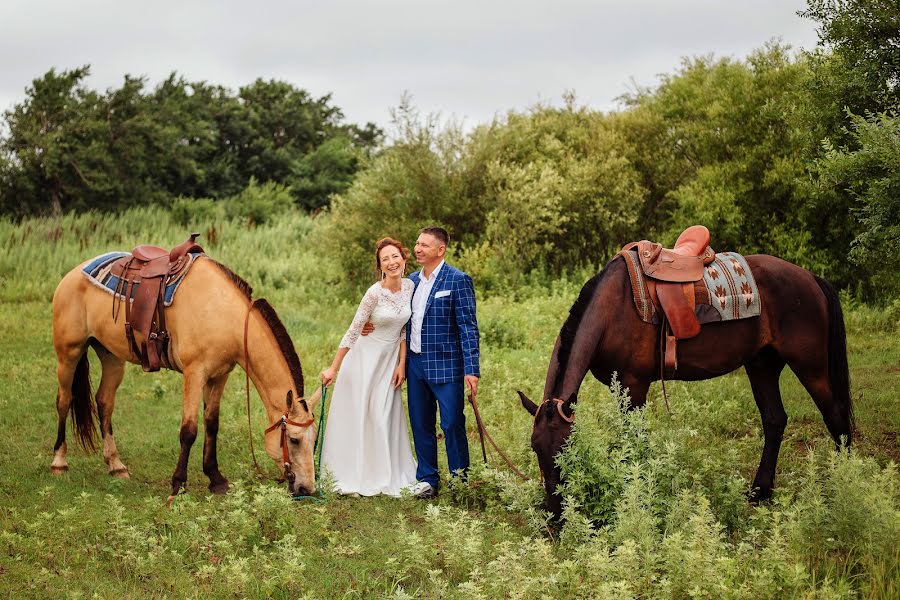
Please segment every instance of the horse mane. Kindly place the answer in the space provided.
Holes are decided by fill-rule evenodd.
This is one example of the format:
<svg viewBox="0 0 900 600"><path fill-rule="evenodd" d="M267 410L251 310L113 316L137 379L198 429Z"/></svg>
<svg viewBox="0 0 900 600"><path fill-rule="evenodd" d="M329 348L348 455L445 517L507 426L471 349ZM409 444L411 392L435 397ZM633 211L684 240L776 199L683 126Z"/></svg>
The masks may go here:
<svg viewBox="0 0 900 600"><path fill-rule="evenodd" d="M301 398L304 397L304 380L300 361L288 332L272 306L264 299L254 300L253 305L264 319L275 337L278 346L288 365L296 389ZM252 287L242 278L222 263L210 258L211 262L219 268L248 300L252 300Z"/></svg>
<svg viewBox="0 0 900 600"><path fill-rule="evenodd" d="M277 343L289 367L297 392L302 399L304 396L304 381L302 367L292 341L285 327L272 306L264 299L257 299L252 305L264 319L274 335Z"/></svg>
<svg viewBox="0 0 900 600"><path fill-rule="evenodd" d="M556 375L553 390L558 390L566 371L566 367L576 338L579 327L600 284L608 275L612 271L611 267L617 257L614 257L600 272L586 282L582 288L577 299L570 309L569 315L561 328L559 336L560 344L557 356L558 369Z"/></svg>
<svg viewBox="0 0 900 600"><path fill-rule="evenodd" d="M219 268L235 285L243 294L248 299L252 299L252 288L245 280L235 273L229 268L215 260L211 258L208 259Z"/></svg>

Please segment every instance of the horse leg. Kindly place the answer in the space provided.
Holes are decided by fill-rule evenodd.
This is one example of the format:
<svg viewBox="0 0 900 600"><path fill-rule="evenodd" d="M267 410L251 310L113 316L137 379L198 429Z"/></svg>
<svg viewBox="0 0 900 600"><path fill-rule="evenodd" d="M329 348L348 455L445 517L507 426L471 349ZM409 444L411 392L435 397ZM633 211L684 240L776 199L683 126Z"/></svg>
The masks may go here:
<svg viewBox="0 0 900 600"><path fill-rule="evenodd" d="M205 375L191 371L184 371L182 418L180 430L180 441L181 449L176 468L172 476L172 493L170 501L181 491L186 489L188 460L191 448L197 436L197 424L199 403L205 386L207 382Z"/></svg>
<svg viewBox="0 0 900 600"><path fill-rule="evenodd" d="M103 456L112 477L129 478L128 468L121 462L115 441L111 422L114 409L116 392L124 376L125 363L100 345L94 345L102 365L102 373L96 397L96 401L101 433L103 441Z"/></svg>
<svg viewBox="0 0 900 600"><path fill-rule="evenodd" d="M650 383L651 382L625 376L622 380L623 388L627 388L630 401L627 408L629 411L637 408L641 408L645 405Z"/></svg>
<svg viewBox="0 0 900 600"><path fill-rule="evenodd" d="M221 396L228 378L227 374L220 377L211 379L204 388L204 411L205 433L203 452L203 471L210 478L209 490L214 493L221 494L226 493L229 487L228 480L220 473L217 458L217 437L219 425L219 412Z"/></svg>
<svg viewBox="0 0 900 600"><path fill-rule="evenodd" d="M846 413L842 411L836 397L829 378L827 360L821 359L818 364L811 358L794 361L789 361L788 364L812 398L820 412L827 427L838 448L843 444L849 445L851 440L851 421Z"/></svg>
<svg viewBox="0 0 900 600"><path fill-rule="evenodd" d="M766 347L753 359L744 366L748 375L755 401L760 412L764 435L764 445L760 462L749 497L754 503L771 498L776 467L784 430L787 423L787 415L784 409L779 388L779 378L785 364L784 360L772 347Z"/></svg>
<svg viewBox="0 0 900 600"><path fill-rule="evenodd" d="M73 397L72 391L76 368L80 359L84 352L84 348L80 347L76 348L72 347L65 350L58 350L57 355L58 362L57 366L58 388L56 402L58 417L57 439L54 445L54 456L50 468L52 474L60 475L69 469L66 457L67 450L66 437L66 423Z"/></svg>

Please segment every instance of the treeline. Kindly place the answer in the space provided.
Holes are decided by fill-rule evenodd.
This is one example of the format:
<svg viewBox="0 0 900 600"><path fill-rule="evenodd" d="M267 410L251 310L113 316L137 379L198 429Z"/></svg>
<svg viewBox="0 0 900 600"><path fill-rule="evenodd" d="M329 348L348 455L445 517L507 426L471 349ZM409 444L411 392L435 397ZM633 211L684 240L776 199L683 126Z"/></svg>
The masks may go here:
<svg viewBox="0 0 900 600"><path fill-rule="evenodd" d="M745 59L690 58L655 87L626 95L622 110L607 114L583 108L570 95L562 107L538 106L524 113L513 113L467 132L420 115L406 102L396 110L391 141L386 146L377 127L344 124L339 108L283 83L258 81L234 94L223 88L171 78L148 92L141 80L127 79L123 88L99 95L80 86L86 70L48 74L29 89L26 101L5 114L9 134L0 140L0 210L15 215L121 206L174 199L179 222L201 226L220 211L212 207L227 198L228 214L242 214L259 223L292 203L307 211L327 207L316 228L323 249L338 257L347 275L366 277L373 238L390 234L412 242L423 223L443 224L455 235L454 257L486 287L513 285L525 278L599 266L624 242L649 237L670 244L684 227L699 222L711 228L715 249L774 254L813 270L863 299L891 301L900 293L900 272L892 267L900 250L900 17L895 0L810 0L804 15L819 25L820 47L796 56L779 44L769 44Z"/></svg>
<svg viewBox="0 0 900 600"><path fill-rule="evenodd" d="M252 180L289 186L296 205L311 211L325 205L331 195L345 191L364 158L380 143L381 131L371 123L361 126L344 123L343 115L328 96L317 98L284 82L258 80L236 92L203 82L189 82L174 74L151 90L143 79L126 76L122 87L101 93L84 87L89 66L58 73L52 69L26 90L26 99L4 114L6 134L0 139L0 212L19 216L89 209L118 210L129 206L169 201L178 196L219 199L240 193Z"/></svg>
<svg viewBox="0 0 900 600"><path fill-rule="evenodd" d="M783 45L769 44L744 60L705 58L687 59L676 73L663 77L657 87L628 94L623 110L607 115L578 106L571 96L562 108L539 106L525 113L511 113L468 134L419 117L407 106L398 110L398 140L378 156L332 204L326 239L341 257L347 272L363 269L373 235L384 231L412 241L421 223L442 223L458 236L458 260L485 285L528 277L538 271L551 275L587 265L600 266L625 242L648 237L671 245L682 229L698 222L712 230L714 249L777 255L812 270L866 300L892 301L900 294L900 273L895 267L900 249L900 15L895 1L811 0L805 15L818 21L821 44L817 50L793 56Z"/></svg>

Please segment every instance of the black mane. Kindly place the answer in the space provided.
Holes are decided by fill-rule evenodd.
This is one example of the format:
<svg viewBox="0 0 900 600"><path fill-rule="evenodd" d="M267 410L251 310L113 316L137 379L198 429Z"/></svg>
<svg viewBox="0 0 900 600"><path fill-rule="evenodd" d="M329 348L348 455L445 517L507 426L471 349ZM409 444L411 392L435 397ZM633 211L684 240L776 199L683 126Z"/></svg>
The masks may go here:
<svg viewBox="0 0 900 600"><path fill-rule="evenodd" d="M280 349L288 365L299 397L304 399L304 381L302 367L292 341L286 329L273 308L265 299L258 299L252 304L264 319L273 333Z"/></svg>
<svg viewBox="0 0 900 600"><path fill-rule="evenodd" d="M569 315L561 328L559 336L560 344L557 356L558 369L552 390L558 390L562 382L571 351L579 328L590 304L600 284L613 269L611 268L617 257L614 257L599 273L587 281L582 288L577 299L570 309Z"/></svg>

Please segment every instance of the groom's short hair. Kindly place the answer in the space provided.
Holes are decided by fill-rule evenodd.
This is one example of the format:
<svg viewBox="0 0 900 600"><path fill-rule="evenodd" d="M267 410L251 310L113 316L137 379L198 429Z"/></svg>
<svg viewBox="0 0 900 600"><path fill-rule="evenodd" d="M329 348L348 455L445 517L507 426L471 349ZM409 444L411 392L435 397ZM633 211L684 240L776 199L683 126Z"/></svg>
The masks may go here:
<svg viewBox="0 0 900 600"><path fill-rule="evenodd" d="M434 226L436 227L426 227L421 229L419 233L422 234L428 234L433 236L438 239L442 242L444 246L449 246L450 237L448 232L443 228Z"/></svg>

